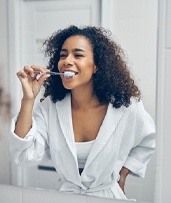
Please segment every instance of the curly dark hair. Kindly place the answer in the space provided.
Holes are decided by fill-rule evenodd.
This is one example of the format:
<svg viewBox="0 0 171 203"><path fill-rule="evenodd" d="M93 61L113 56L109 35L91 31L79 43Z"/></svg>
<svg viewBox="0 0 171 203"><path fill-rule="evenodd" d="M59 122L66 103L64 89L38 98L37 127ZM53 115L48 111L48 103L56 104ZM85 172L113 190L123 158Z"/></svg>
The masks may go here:
<svg viewBox="0 0 171 203"><path fill-rule="evenodd" d="M97 27L89 26L79 28L73 25L61 30L59 30L56 32L48 39L44 42L45 50L45 54L49 59L49 63L47 68L54 72L58 72L57 65L60 58L60 52L63 44L65 40L71 36L83 36L88 39L92 47L94 59L94 62L98 70L93 76L94 92L98 99L102 103L112 103L114 108L118 108L122 106L128 107L131 103L130 99L132 96L137 98L139 101L140 97L140 92L139 88L135 85L134 81L131 76L128 66L124 59L124 53L120 46L112 39L112 35L110 31L105 29L101 27ZM62 100L71 90L64 88L61 78L52 76L47 79L44 83L45 90L44 97L50 96L53 102L57 102L58 100Z"/></svg>

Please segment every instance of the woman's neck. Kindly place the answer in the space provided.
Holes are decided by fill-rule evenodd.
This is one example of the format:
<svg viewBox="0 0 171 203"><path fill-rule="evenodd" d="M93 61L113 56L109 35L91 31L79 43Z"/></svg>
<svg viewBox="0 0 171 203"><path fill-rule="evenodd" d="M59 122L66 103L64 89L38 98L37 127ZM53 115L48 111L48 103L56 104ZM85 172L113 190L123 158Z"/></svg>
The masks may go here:
<svg viewBox="0 0 171 203"><path fill-rule="evenodd" d="M71 100L72 104L72 108L77 109L87 110L100 105L100 103L96 95L91 91L86 91L86 89L82 90L84 91L75 91L77 90L72 91L72 98Z"/></svg>

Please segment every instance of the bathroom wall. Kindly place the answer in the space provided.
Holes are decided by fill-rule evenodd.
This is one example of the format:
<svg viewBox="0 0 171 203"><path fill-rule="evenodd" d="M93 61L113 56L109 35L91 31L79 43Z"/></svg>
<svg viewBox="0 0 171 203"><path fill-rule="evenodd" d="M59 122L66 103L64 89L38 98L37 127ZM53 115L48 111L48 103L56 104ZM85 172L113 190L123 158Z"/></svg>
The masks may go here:
<svg viewBox="0 0 171 203"><path fill-rule="evenodd" d="M0 183L6 183L6 184L10 183L10 171L7 147L8 134L10 119L10 105L9 90L8 69L8 42L7 44L8 39L8 35L7 26L8 26L7 21L7 1L5 0L1 0L0 3Z"/></svg>
<svg viewBox="0 0 171 203"><path fill-rule="evenodd" d="M157 127L157 143L156 164L155 168L156 170L156 187L154 203L167 203L171 202L171 170L170 172L171 166L171 161L170 157L171 153L171 104L170 106L171 98L171 0L159 0L158 31L158 41L157 73L158 71L157 78L157 117L156 121Z"/></svg>

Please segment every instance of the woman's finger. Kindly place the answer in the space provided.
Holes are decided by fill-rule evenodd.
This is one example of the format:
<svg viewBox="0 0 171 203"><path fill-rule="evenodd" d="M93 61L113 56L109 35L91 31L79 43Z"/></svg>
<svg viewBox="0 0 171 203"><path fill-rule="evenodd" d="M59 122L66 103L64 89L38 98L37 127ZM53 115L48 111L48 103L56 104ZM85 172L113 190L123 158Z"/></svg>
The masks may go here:
<svg viewBox="0 0 171 203"><path fill-rule="evenodd" d="M34 71L32 67L30 66L24 66L24 68L23 69L25 73L31 77L34 77Z"/></svg>
<svg viewBox="0 0 171 203"><path fill-rule="evenodd" d="M46 68L40 67L42 66L33 65L31 66L24 66L24 71L32 77L36 78L35 77L39 74L37 73L44 73L49 71L51 71Z"/></svg>
<svg viewBox="0 0 171 203"><path fill-rule="evenodd" d="M28 76L27 73L22 70L20 71L18 71L16 75L19 77L17 78L24 78Z"/></svg>
<svg viewBox="0 0 171 203"><path fill-rule="evenodd" d="M44 80L45 80L49 77L51 76L47 74L43 74L45 75L41 75L38 79L39 80L37 80L40 86L43 84Z"/></svg>

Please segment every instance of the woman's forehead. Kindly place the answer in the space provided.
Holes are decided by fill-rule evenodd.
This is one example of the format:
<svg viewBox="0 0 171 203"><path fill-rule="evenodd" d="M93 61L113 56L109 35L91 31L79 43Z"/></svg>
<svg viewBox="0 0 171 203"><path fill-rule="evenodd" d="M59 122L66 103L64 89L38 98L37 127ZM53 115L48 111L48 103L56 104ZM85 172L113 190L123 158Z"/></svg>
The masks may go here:
<svg viewBox="0 0 171 203"><path fill-rule="evenodd" d="M74 35L76 36L71 36L67 38L64 42L62 46L62 49L67 49L72 47L72 49L74 49L78 51L80 48L80 52L81 50L85 50L89 49L92 50L92 46L89 40L89 39L82 35Z"/></svg>

